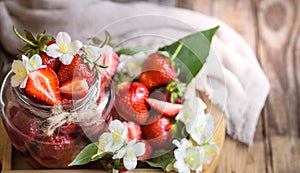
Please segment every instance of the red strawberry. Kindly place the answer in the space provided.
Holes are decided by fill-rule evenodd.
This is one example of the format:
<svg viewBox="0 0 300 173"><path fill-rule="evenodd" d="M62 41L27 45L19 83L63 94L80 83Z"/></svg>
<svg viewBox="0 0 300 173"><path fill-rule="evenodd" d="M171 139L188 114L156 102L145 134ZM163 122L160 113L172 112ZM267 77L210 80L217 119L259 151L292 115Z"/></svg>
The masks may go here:
<svg viewBox="0 0 300 173"><path fill-rule="evenodd" d="M7 113L8 117L9 118L13 118L18 112L20 108L20 105L12 100L7 102L7 106L5 106L5 112Z"/></svg>
<svg viewBox="0 0 300 173"><path fill-rule="evenodd" d="M119 114L125 119L129 121L133 121L139 123L137 124L142 124L146 123L148 116L148 109L147 104L145 100L147 99L149 95L149 91L148 90L145 86L144 84L137 82L127 82L120 88L118 93L116 95L116 105L115 107Z"/></svg>
<svg viewBox="0 0 300 173"><path fill-rule="evenodd" d="M61 64L60 60L58 59L60 58L55 58L48 56L45 52L41 51L39 51L39 54L42 60L42 64L44 65L48 65L46 66L54 70L55 71L57 71L59 68Z"/></svg>
<svg viewBox="0 0 300 173"><path fill-rule="evenodd" d="M67 65L61 64L57 74L60 84L62 84L74 78L75 77L80 76L85 77L90 86L93 83L94 79L94 74L89 68L82 60L79 56L80 55L75 55L71 63L72 64Z"/></svg>
<svg viewBox="0 0 300 173"><path fill-rule="evenodd" d="M172 67L171 61L169 59L162 55L158 53L152 53L147 59L144 64L143 72L142 73L139 78L140 82L144 83L147 88L152 88L160 86L164 86L173 81L173 80L176 76L176 68Z"/></svg>
<svg viewBox="0 0 300 173"><path fill-rule="evenodd" d="M61 97L61 101L62 105L67 105L73 103L75 100L69 98L63 97Z"/></svg>
<svg viewBox="0 0 300 173"><path fill-rule="evenodd" d="M84 77L80 76L81 77L76 77L73 79L67 82L63 83L59 89L61 95L65 96L66 98L79 99L85 97L88 92L89 88L89 86L86 79Z"/></svg>
<svg viewBox="0 0 300 173"><path fill-rule="evenodd" d="M166 149L170 147L171 145L173 133L172 129L172 125L171 121L167 118L165 117L161 117L160 119L152 124L148 125L142 126L142 131L144 139L148 141L153 147L161 149Z"/></svg>
<svg viewBox="0 0 300 173"><path fill-rule="evenodd" d="M20 130L21 133L18 133L17 131L18 136L13 136L13 138L20 138L17 140L22 140L22 144L25 141L31 141L35 139L35 138L39 133L40 128L39 127L41 123L41 121L27 110L22 108L20 109L19 109L12 119L12 122L16 128ZM21 134L22 132L24 135Z"/></svg>
<svg viewBox="0 0 300 173"><path fill-rule="evenodd" d="M76 129L77 125L76 123L71 123L69 124L65 124L61 126L59 132L66 135L73 133Z"/></svg>
<svg viewBox="0 0 300 173"><path fill-rule="evenodd" d="M54 135L43 137L37 142L36 151L37 156L41 159L44 164L49 164L48 167L50 167L54 166L59 163L67 165L66 161L67 163L71 162L66 159L70 159L73 155L79 153L78 148L75 147L75 143L74 138L69 135L62 135L64 136L54 134ZM77 143L76 146L78 145Z"/></svg>
<svg viewBox="0 0 300 173"><path fill-rule="evenodd" d="M153 108L164 115L169 117L173 117L179 113L182 108L182 106L181 104L177 104L163 101L151 98L147 98L149 99L146 99L147 103Z"/></svg>
<svg viewBox="0 0 300 173"><path fill-rule="evenodd" d="M142 133L140 125L137 124L133 122L123 122L124 125L127 129L127 138L126 136L127 141L133 140L135 139L136 141L141 140L142 136Z"/></svg>
<svg viewBox="0 0 300 173"><path fill-rule="evenodd" d="M137 159L140 160L144 161L150 159L152 155L153 151L152 146L149 144L150 143L144 140L141 140L143 141L139 141L145 144L145 151L144 155L138 157Z"/></svg>
<svg viewBox="0 0 300 173"><path fill-rule="evenodd" d="M59 84L57 76L55 72L50 68L42 68L30 73L29 72L27 83L25 89L27 93L31 96L36 98L49 104L50 105L54 105L60 103Z"/></svg>
<svg viewBox="0 0 300 173"><path fill-rule="evenodd" d="M114 75L117 69L119 62L119 58L117 54L114 51L112 47L106 45L106 46L103 47L104 52L103 53L103 58L98 61L97 63L101 64L105 66L107 66L108 67L104 69L109 75L111 78Z"/></svg>
<svg viewBox="0 0 300 173"><path fill-rule="evenodd" d="M147 121L145 125L151 124L155 122L160 119L163 115L155 110L156 109L151 109L149 112L149 116Z"/></svg>
<svg viewBox="0 0 300 173"><path fill-rule="evenodd" d="M56 39L54 39L50 41L45 43L45 45L49 46L50 45L56 43Z"/></svg>

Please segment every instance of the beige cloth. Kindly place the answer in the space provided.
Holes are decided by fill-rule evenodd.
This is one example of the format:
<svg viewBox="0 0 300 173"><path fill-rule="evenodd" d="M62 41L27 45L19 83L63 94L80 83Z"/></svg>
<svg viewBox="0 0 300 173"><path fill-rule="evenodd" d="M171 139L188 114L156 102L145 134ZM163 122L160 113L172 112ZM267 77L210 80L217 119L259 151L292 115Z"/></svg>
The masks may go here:
<svg viewBox="0 0 300 173"><path fill-rule="evenodd" d="M12 53L16 53L16 48L22 44L12 32L12 24L20 29L27 29L39 34L44 30L53 35L60 31L65 31L69 33L73 39L80 39L82 40L94 35L103 36L103 31L108 30L111 34L114 42L124 46L136 45L140 44L151 43L153 50L158 47L164 45L195 31L201 30L220 25L220 28L217 35L213 40L212 47L207 63L197 78L196 87L207 92L213 102L219 104L224 110L226 114L227 124L227 133L237 139L248 144L252 144L258 118L269 91L269 85L268 81L256 59L251 49L243 39L232 29L222 22L214 18L198 13L183 9L164 7L146 3L124 4L118 4L106 1L88 0L74 0L70 1L66 0L29 0L11 1L6 1L0 2L0 40L6 50Z"/></svg>

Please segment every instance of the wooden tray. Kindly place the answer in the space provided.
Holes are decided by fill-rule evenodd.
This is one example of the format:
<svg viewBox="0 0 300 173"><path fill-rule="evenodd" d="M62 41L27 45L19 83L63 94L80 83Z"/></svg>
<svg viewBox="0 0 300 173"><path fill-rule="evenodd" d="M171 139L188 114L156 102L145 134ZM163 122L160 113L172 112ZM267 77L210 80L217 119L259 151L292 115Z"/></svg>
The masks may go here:
<svg viewBox="0 0 300 173"><path fill-rule="evenodd" d="M33 172L33 168L29 166L25 160L20 153L13 148L11 143L3 126L2 122L0 117L0 134L1 138L0 143L0 159L2 167L1 173L29 173ZM215 115L219 118L216 122L219 124L215 130L214 135L215 140L221 151L222 149L225 136L225 120L224 113L216 106L211 104L209 100L201 94L201 96L208 106L207 112L208 110L211 114ZM57 169L53 170L49 169L34 169L34 172L41 173L48 173L52 172L65 173L73 172L71 173L104 173L105 171L96 170L90 169L64 169L66 170L61 169ZM211 164L204 166L204 170L203 173L214 173L215 170L219 161L220 154L215 156ZM163 171L156 169L138 169L128 172L138 172L157 173Z"/></svg>

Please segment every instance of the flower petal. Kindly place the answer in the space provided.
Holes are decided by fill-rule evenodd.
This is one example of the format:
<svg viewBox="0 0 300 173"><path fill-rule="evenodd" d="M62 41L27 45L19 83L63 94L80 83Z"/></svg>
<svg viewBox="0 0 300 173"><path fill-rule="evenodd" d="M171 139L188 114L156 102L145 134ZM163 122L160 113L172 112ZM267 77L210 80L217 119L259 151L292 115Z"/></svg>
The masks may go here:
<svg viewBox="0 0 300 173"><path fill-rule="evenodd" d="M27 77L24 79L23 80L20 85L20 88L25 88L26 86L26 82L27 84L28 77Z"/></svg>
<svg viewBox="0 0 300 173"><path fill-rule="evenodd" d="M65 32L59 32L57 35L56 40L56 44L59 46L63 44L63 43L67 45L71 43L71 37Z"/></svg>
<svg viewBox="0 0 300 173"><path fill-rule="evenodd" d="M67 65L71 64L72 61L74 57L73 55L65 54L64 54L60 56L59 59L62 63L62 64Z"/></svg>
<svg viewBox="0 0 300 173"><path fill-rule="evenodd" d="M83 45L82 42L81 42L77 40L74 41L68 45L68 54L70 54L75 55Z"/></svg>
<svg viewBox="0 0 300 173"><path fill-rule="evenodd" d="M61 56L62 54L63 53L59 51L59 48L57 44L51 44L51 45L47 47L46 54L51 57L56 58Z"/></svg>
<svg viewBox="0 0 300 173"><path fill-rule="evenodd" d="M145 146L145 144L141 142L137 143L134 145L134 147L136 156L140 156L144 155L146 151Z"/></svg>
<svg viewBox="0 0 300 173"><path fill-rule="evenodd" d="M117 132L122 132L124 130L124 126L122 122L121 124L121 121L117 120L113 120L115 121L110 122L109 126L109 130L112 132L116 131Z"/></svg>
<svg viewBox="0 0 300 173"><path fill-rule="evenodd" d="M124 148L120 149L115 155L114 154L112 158L114 159L118 159L123 158L123 157L126 153L126 148Z"/></svg>
<svg viewBox="0 0 300 173"><path fill-rule="evenodd" d="M87 59L92 62L95 62L101 57L102 53L102 49L99 47L89 45L85 45L87 46L84 46L84 50L86 54Z"/></svg>
<svg viewBox="0 0 300 173"><path fill-rule="evenodd" d="M42 65L42 61L41 57L37 54L36 54L32 56L29 61L33 68L33 70L35 70L39 69Z"/></svg>
<svg viewBox="0 0 300 173"><path fill-rule="evenodd" d="M137 159L134 155L133 157L125 157L124 160L124 165L127 170L131 170L136 168L137 164Z"/></svg>
<svg viewBox="0 0 300 173"><path fill-rule="evenodd" d="M24 78L21 78L15 75L13 77L12 75L11 82L12 87L17 87L23 82Z"/></svg>
<svg viewBox="0 0 300 173"><path fill-rule="evenodd" d="M22 58L23 63L24 61L28 62L29 60L29 58L27 56L23 55L21 56Z"/></svg>

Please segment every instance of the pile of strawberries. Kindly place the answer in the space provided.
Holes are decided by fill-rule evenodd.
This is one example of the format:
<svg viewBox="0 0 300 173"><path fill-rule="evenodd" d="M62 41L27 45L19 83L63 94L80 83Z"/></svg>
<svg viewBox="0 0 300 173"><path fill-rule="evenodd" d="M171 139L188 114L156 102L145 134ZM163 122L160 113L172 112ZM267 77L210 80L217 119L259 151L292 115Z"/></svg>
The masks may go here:
<svg viewBox="0 0 300 173"><path fill-rule="evenodd" d="M150 159L153 149L168 149L171 145L173 134L172 126L175 121L174 117L179 113L182 107L181 100L179 97L175 103L171 103L170 97L170 93L162 89L165 87L176 79L177 72L170 59L159 53L152 53L146 60L143 67L143 71L140 75L138 79L131 82L122 83L116 94L115 110L113 112L113 117L124 121L125 126L128 128L128 134L127 138L130 140L136 139L135 140L144 142L146 145L146 153L140 160Z"/></svg>
<svg viewBox="0 0 300 173"><path fill-rule="evenodd" d="M76 123L65 124L60 127L50 136L46 136L42 130L43 123L43 119L36 116L30 112L30 110L15 105L9 108L9 118L16 129L8 129L8 131L16 148L25 152L30 148L30 152L37 154L35 159L39 159L39 163L46 167L68 167L68 165L72 160L89 142L87 138L79 125ZM65 108L76 101L85 97L96 80L95 75L96 69L90 69L88 66L78 54L74 55L72 62L68 65L62 64L59 59L48 56L44 51L40 50L38 52L42 60L42 64L47 67L38 69L28 74L28 79L25 88L20 90L33 101L44 105L48 105L52 106L60 103ZM111 51L104 56L102 60L103 65L110 67L104 69L111 78L116 70L119 62L119 58L115 52ZM54 38L52 41L44 43L47 46L56 43ZM102 90L106 86L97 86ZM103 81L107 78L103 78L101 80ZM102 82L103 85L108 83Z"/></svg>

